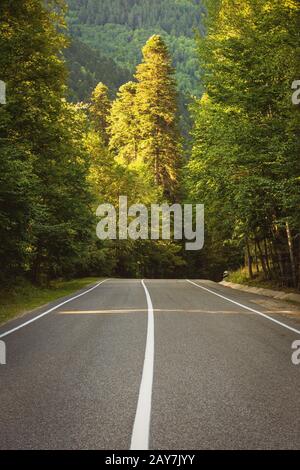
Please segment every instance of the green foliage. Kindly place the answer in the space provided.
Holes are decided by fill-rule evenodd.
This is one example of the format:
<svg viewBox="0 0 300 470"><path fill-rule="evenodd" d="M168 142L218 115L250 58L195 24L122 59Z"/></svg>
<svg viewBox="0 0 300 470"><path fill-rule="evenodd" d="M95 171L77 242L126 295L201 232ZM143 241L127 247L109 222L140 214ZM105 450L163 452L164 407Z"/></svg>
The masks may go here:
<svg viewBox="0 0 300 470"><path fill-rule="evenodd" d="M25 144L19 142L17 138L10 136L7 127L11 118L4 106L0 108L0 221L0 237L1 241L0 250L0 262L1 266L0 275L0 281L2 284L9 281L12 275L16 272L22 272L26 261L26 250L29 240L28 232L30 221L32 214L32 207L34 176L32 170L33 159L29 149Z"/></svg>
<svg viewBox="0 0 300 470"><path fill-rule="evenodd" d="M176 36L183 35L193 37L193 29L198 27L201 20L201 15L204 9L200 8L201 2L198 0L115 0L101 0L101 2L94 0L69 0L68 2L72 18L74 18L75 25L78 17L78 23L84 23L97 25L114 24L126 24L133 29L138 29L142 27L151 28L160 25L164 27L165 31Z"/></svg>
<svg viewBox="0 0 300 470"><path fill-rule="evenodd" d="M174 198L178 182L178 164L180 149L177 124L176 87L167 47L159 36L152 36L143 49L144 58L143 63L138 66L136 76L138 82L130 82L120 87L117 97L112 104L109 119L109 127L105 126L108 106L107 91L103 84L99 84L91 95L93 105L89 107L90 125L86 143L91 158L90 179L98 203L112 202L118 208L119 196L124 195L128 196L128 204L140 202L144 204L156 203L170 197ZM113 242L98 242L98 249L110 253L110 258L115 260L114 272L122 276L143 276L147 275L170 276L186 265L182 255L182 246L176 243L126 240ZM104 138L104 134L109 138L109 143Z"/></svg>
<svg viewBox="0 0 300 470"><path fill-rule="evenodd" d="M86 179L88 164L82 141L84 118L76 109L65 101L66 85L66 72L64 63L61 58L61 51L66 45L66 39L61 32L65 26L63 21L64 3L59 1L49 1L45 4L37 0L25 0L16 4L5 0L0 5L1 20L0 33L2 79L7 83L8 101L1 109L1 157L1 177L5 182L1 187L3 204L1 210L5 248L1 253L2 276L17 275L21 270L28 272L36 282L71 272L90 236L91 213L89 207L91 198Z"/></svg>
<svg viewBox="0 0 300 470"><path fill-rule="evenodd" d="M137 159L139 137L138 126L135 109L136 91L136 83L132 82L129 82L122 86L121 86L116 99L113 103L110 118L110 148L117 156L119 161L127 165Z"/></svg>
<svg viewBox="0 0 300 470"><path fill-rule="evenodd" d="M157 26L153 28L132 30L127 25L115 24L107 24L103 26L93 26L85 25L80 25L80 33L78 33L78 27L74 30L71 24L71 31L75 38L79 39L93 49L100 51L103 56L113 60L120 69L126 71L133 73L136 66L141 60L141 49L143 45L153 34L157 34L161 35L168 46L176 72L176 77L179 84L179 90L184 94L190 94L197 95L201 92L197 59L194 40L183 35L178 37L167 34L163 28Z"/></svg>
<svg viewBox="0 0 300 470"><path fill-rule="evenodd" d="M15 284L4 290L2 288L0 292L1 297L0 312L0 324L4 323L18 316L48 303L69 295L92 284L97 282L100 279L90 277L71 280L57 280L53 281L47 286L37 286L32 284L25 280L19 281L17 285Z"/></svg>
<svg viewBox="0 0 300 470"><path fill-rule="evenodd" d="M178 85L180 113L180 128L186 140L184 147L188 147L188 140L191 127L191 121L188 110L189 105L193 96L200 96L202 92L197 56L194 38L195 32L203 31L202 19L204 8L200 0L121 0L106 1L90 0L68 0L69 9L68 14L68 22L70 29L70 33L75 42L66 53L70 75L71 95L73 100L87 101L92 89L100 81L106 84L114 95L119 86L132 78L136 67L142 60L141 48L154 33L160 35L166 44L170 53L175 72Z"/></svg>
<svg viewBox="0 0 300 470"><path fill-rule="evenodd" d="M64 55L69 72L68 84L70 89L69 94L70 99L74 102L83 101L87 101L97 83L102 82L109 86L111 94L114 95L119 87L125 82L129 80L131 75L129 71L118 66L113 59L103 56L100 51L93 49L76 38L72 38L71 42L66 50L64 51Z"/></svg>
<svg viewBox="0 0 300 470"><path fill-rule="evenodd" d="M299 31L300 6L297 0L207 0L206 35L202 30L202 2L191 0L120 0L116 1L70 0L68 19L73 40L70 44L66 38L65 7L63 0L25 0L21 2L2 1L0 7L0 78L7 83L8 104L0 106L0 256L2 284L20 276L29 276L36 284L62 276L88 275L168 277L179 276L220 278L223 270L238 268L245 260L250 278L275 280L279 284L299 286L300 258L299 254L300 212L299 109L291 104L291 83L298 77ZM101 241L96 238L94 213L98 204L110 202L117 208L120 195L127 195L129 204L178 201L205 203L206 213L205 250L197 253L185 253L182 244L166 241L152 242L147 240ZM201 95L199 76L206 91L201 98L196 98L192 108L194 122L192 155L183 171L181 141L178 129L178 108L186 121L186 103L190 94ZM201 31L197 41L198 60L193 39L193 27ZM72 91L67 88L68 75L62 53L67 60ZM75 105L67 102L68 97L86 102ZM128 82L136 67L135 81Z"/></svg>
<svg viewBox="0 0 300 470"><path fill-rule="evenodd" d="M152 174L156 185L161 187L164 195L168 198L174 199L177 190L178 180L178 172L180 156L180 138L177 123L177 99L176 84L173 76L174 72L166 45L160 36L154 35L147 42L143 49L143 61L137 68L136 76L137 84L135 102L139 133L138 150L138 158L145 162Z"/></svg>
<svg viewBox="0 0 300 470"><path fill-rule="evenodd" d="M71 36L89 46L90 52L84 51L85 55L89 56L93 48L94 62L97 66L97 80L93 85L100 81L104 83L114 92L119 85L129 80L128 72L133 75L135 68L142 60L141 48L152 35L157 34L161 36L168 47L176 73L179 95L181 113L180 124L186 138L191 128L187 109L192 95L200 96L202 92L199 69L194 38L195 31L203 31L202 18L204 9L200 0L100 0L69 0L68 20ZM95 66L90 60L87 64L85 59L76 59L77 51L69 61L71 69L71 84L73 91L72 96L80 96L80 100L87 100L91 90L87 78L91 83L91 78L94 74ZM108 59L115 62L114 71L112 63L107 63ZM88 85L84 94L83 82ZM105 69L113 71L106 75ZM96 57L96 50L102 57Z"/></svg>
<svg viewBox="0 0 300 470"><path fill-rule="evenodd" d="M299 41L299 18L300 8L298 2L282 0L228 1L207 1L210 13L207 26L207 35L199 39L199 54L206 93L194 107L195 122L193 156L187 167L187 186L191 198L205 201L209 232L214 244L210 247L211 251L220 246L233 248L233 256L229 257L228 264L234 262L236 248L245 249L247 261L252 276L252 261L260 259L266 277L278 277L282 283L295 284L297 280L297 271L300 260L293 252L300 227L298 213L300 198L299 178L300 174L299 141L296 136L299 129L299 113L291 103L291 85L297 74L297 45ZM289 242L289 230L292 238Z"/></svg>
<svg viewBox="0 0 300 470"><path fill-rule="evenodd" d="M108 87L100 82L92 92L91 100L91 104L89 109L90 115L90 120L92 124L94 129L101 135L104 144L108 144L108 135L107 131L109 123L108 123L111 107L111 103L108 94Z"/></svg>
<svg viewBox="0 0 300 470"><path fill-rule="evenodd" d="M112 106L109 131L110 136L109 147L120 164L142 175L145 189L145 181L157 188L158 192L168 198L174 198L178 184L178 172L180 157L180 137L178 129L178 116L176 84L173 75L174 73L166 45L160 36L152 36L147 42L143 50L143 61L137 68L135 77L138 82L130 82L122 86ZM145 190L142 198L148 197Z"/></svg>

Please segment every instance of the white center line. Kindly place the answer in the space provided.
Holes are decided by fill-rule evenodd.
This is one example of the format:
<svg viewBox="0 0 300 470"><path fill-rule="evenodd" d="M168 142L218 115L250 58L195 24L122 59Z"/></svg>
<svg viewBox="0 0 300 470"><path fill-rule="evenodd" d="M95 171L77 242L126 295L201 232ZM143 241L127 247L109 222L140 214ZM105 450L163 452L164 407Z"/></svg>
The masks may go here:
<svg viewBox="0 0 300 470"><path fill-rule="evenodd" d="M148 318L147 335L144 361L141 384L140 387L137 407L131 441L130 450L148 450L149 446L150 423L151 415L152 388L153 382L154 356L154 323L153 306L149 292L143 280L142 279L142 284L145 291L148 308Z"/></svg>
<svg viewBox="0 0 300 470"><path fill-rule="evenodd" d="M263 317L285 328L298 334L300 334L300 331L296 329L269 316L259 311L240 303L233 300L215 292L209 289L199 285L194 282L187 279L186 281L194 285L199 288L204 290L229 302L245 309Z"/></svg>
<svg viewBox="0 0 300 470"><path fill-rule="evenodd" d="M39 315L26 322L25 322L20 325L5 332L1 334L0 333L0 338L1 338L5 337L18 330L30 324L48 314L62 306L84 295L85 295L95 289L100 285L107 281L109 279L105 279L86 291L75 296L53 307Z"/></svg>

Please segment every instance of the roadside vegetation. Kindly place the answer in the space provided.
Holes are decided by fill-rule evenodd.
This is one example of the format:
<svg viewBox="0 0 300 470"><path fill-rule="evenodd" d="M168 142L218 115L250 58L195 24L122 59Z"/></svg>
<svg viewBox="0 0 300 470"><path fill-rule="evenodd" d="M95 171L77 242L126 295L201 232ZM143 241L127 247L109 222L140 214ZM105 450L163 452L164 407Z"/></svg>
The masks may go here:
<svg viewBox="0 0 300 470"><path fill-rule="evenodd" d="M299 290L292 287L288 287L284 284L277 280L267 280L262 272L253 274L252 279L249 275L248 267L242 267L237 270L228 273L228 276L223 280L225 281L252 287L256 287L274 290L276 291L280 291L288 293L298 293L299 295Z"/></svg>
<svg viewBox="0 0 300 470"><path fill-rule="evenodd" d="M20 282L16 285L1 291L0 316L0 325L14 318L43 305L56 300L62 297L67 296L83 288L99 281L99 278L83 278L66 281L60 280L52 281L47 287L35 286L30 283L23 281Z"/></svg>

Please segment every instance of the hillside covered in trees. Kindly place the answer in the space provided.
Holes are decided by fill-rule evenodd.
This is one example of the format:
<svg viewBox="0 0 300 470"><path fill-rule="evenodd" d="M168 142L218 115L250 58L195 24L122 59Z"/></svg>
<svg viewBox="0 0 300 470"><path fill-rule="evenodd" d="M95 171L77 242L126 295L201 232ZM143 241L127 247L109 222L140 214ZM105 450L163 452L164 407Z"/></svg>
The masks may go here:
<svg viewBox="0 0 300 470"><path fill-rule="evenodd" d="M7 84L7 103L0 105L0 237L1 284L10 283L22 277L38 284L60 277L95 276L163 277L203 277L219 280L226 268L234 270L245 263L250 277L269 281L277 285L300 288L300 176L299 107L292 103L292 84L299 76L298 60L300 37L299 21L300 5L296 0L206 0L205 33L195 34L194 27L202 29L203 3L185 0L147 1L70 1L69 14L63 1L25 0L19 3L2 0L0 7L0 79ZM203 203L205 207L205 247L202 251L188 252L180 240L99 240L96 235L96 209L101 202L118 205L119 195L127 195L129 203ZM197 94L190 111L193 124L191 152L188 156L183 150L185 141L180 131L180 90ZM194 49L191 75L187 66L190 48ZM67 23L73 36L82 38L69 45ZM197 86L194 78L198 76L202 79ZM183 50L176 46L182 41Z"/></svg>
<svg viewBox="0 0 300 470"><path fill-rule="evenodd" d="M115 95L119 87L131 78L131 73L127 70L118 66L113 59L101 55L99 51L94 49L77 39L73 38L64 53L69 74L68 82L69 88L69 99L74 102L83 101L87 101L92 91L99 81L107 83L111 91L112 95Z"/></svg>
<svg viewBox="0 0 300 470"><path fill-rule="evenodd" d="M79 40L100 53L102 57L113 60L119 68L113 71L116 76L122 78L121 68L124 74L129 73L133 74L136 66L141 60L141 49L149 37L156 33L162 35L169 49L176 72L176 76L180 92L184 95L194 94L198 96L200 91L199 73L194 38L195 32L202 30L202 14L204 10L199 0L100 0L68 0L68 20L71 36ZM87 75L92 70L85 62L81 60L76 60L85 68ZM98 78L110 87L112 82L105 76L101 77L97 74ZM76 84L72 81L72 88L77 92ZM73 74L78 70L73 68Z"/></svg>

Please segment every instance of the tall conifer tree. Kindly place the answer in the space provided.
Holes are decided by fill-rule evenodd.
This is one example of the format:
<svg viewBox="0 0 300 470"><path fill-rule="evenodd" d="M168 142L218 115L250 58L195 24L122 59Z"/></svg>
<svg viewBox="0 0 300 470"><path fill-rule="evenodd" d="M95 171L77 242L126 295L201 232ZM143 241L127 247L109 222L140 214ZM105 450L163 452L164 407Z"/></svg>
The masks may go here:
<svg viewBox="0 0 300 470"><path fill-rule="evenodd" d="M166 197L173 199L176 193L178 178L178 171L180 155L180 138L177 123L177 97L176 88L171 61L166 45L159 35L154 35L148 41L143 49L143 61L137 68L136 77L137 81L136 104L136 110L140 137L138 151L139 155L148 166L157 185L161 186Z"/></svg>
<svg viewBox="0 0 300 470"><path fill-rule="evenodd" d="M137 159L139 134L137 122L137 117L135 111L136 83L130 82L120 87L117 97L112 106L110 120L110 149L115 152L120 161L128 164L132 161Z"/></svg>
<svg viewBox="0 0 300 470"><path fill-rule="evenodd" d="M108 93L109 93L108 87L101 82L97 86L92 93L91 99L90 114L91 120L93 124L95 130L102 136L104 144L107 145L109 137L107 132L109 123L108 120L111 108L111 104Z"/></svg>

